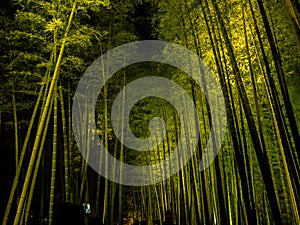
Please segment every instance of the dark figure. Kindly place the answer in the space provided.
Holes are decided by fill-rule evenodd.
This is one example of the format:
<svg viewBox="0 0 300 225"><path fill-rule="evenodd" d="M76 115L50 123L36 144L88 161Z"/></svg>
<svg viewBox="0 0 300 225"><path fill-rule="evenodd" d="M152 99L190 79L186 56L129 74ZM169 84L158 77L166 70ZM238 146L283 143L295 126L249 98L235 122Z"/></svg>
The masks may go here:
<svg viewBox="0 0 300 225"><path fill-rule="evenodd" d="M66 204L59 205L54 212L54 225L68 225L66 224L75 225L84 225L84 213L82 207L79 205L74 205L70 203L64 203Z"/></svg>
<svg viewBox="0 0 300 225"><path fill-rule="evenodd" d="M35 211L31 210L30 213L28 220L28 223L26 224L31 225L38 225L39 224L39 220L37 216L34 212Z"/></svg>
<svg viewBox="0 0 300 225"><path fill-rule="evenodd" d="M155 222L155 225L159 225L160 224L160 220L155 220L154 224Z"/></svg>
<svg viewBox="0 0 300 225"><path fill-rule="evenodd" d="M163 225L174 225L173 220L173 215L171 211L169 210L167 210L165 216L165 222L164 220Z"/></svg>
<svg viewBox="0 0 300 225"><path fill-rule="evenodd" d="M95 213L94 209L91 209L91 213L86 215L90 216L89 217L89 223L87 224L92 225L101 225L102 223L100 218L98 217L97 216Z"/></svg>
<svg viewBox="0 0 300 225"><path fill-rule="evenodd" d="M96 217L92 218L91 218L89 222L89 225L101 225L102 223L100 218Z"/></svg>

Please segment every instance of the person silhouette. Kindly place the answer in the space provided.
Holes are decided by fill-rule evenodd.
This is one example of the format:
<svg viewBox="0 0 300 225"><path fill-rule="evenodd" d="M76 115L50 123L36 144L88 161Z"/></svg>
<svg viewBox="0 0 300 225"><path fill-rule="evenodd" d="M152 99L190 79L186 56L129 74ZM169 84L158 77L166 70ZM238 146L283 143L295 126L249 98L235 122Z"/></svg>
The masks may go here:
<svg viewBox="0 0 300 225"><path fill-rule="evenodd" d="M173 213L169 210L167 210L165 214L165 222L164 220L163 225L174 225L173 220Z"/></svg>
<svg viewBox="0 0 300 225"><path fill-rule="evenodd" d="M68 224L77 225L84 225L84 213L81 206L79 205L75 205L67 202L58 206L54 212L54 219L53 224L56 225L64 225Z"/></svg>

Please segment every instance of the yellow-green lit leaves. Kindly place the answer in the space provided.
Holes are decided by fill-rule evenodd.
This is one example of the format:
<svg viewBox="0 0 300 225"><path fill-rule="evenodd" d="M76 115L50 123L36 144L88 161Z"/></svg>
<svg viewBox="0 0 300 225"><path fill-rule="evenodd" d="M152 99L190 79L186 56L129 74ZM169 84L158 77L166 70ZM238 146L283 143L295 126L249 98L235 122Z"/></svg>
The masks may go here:
<svg viewBox="0 0 300 225"><path fill-rule="evenodd" d="M82 10L86 12L87 12L87 9L94 10L92 11L97 11L101 8L110 8L110 1L108 0L79 0L78 3L78 10Z"/></svg>
<svg viewBox="0 0 300 225"><path fill-rule="evenodd" d="M61 19L57 19L53 18L51 22L50 20L49 24L48 22L45 28L45 31L53 32L53 31L63 27L64 24L63 23Z"/></svg>

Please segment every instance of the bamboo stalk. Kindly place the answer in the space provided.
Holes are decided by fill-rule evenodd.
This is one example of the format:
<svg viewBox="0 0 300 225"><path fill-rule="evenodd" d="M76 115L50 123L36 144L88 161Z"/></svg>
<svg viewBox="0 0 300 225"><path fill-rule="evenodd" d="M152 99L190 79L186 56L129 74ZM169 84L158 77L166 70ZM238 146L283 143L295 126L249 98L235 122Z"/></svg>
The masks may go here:
<svg viewBox="0 0 300 225"><path fill-rule="evenodd" d="M69 154L68 143L66 123L65 114L65 110L63 94L63 90L62 86L59 86L59 91L61 110L63 130L63 136L64 162L65 183L65 200L66 202L70 202L70 191L69 172Z"/></svg>
<svg viewBox="0 0 300 225"><path fill-rule="evenodd" d="M21 152L15 177L13 183L9 198L6 208L4 218L2 224L2 225L6 225L8 220L9 214L13 200L19 181L20 174L23 163L24 158L27 146L30 136L35 119L42 95L44 87L44 85L42 85L40 89L39 93L32 115L28 128L26 136L24 142Z"/></svg>
<svg viewBox="0 0 300 225"><path fill-rule="evenodd" d="M276 199L276 195L273 182L271 178L270 166L264 157L264 150L259 140L260 140L254 123L253 117L246 92L241 78L239 69L236 60L231 43L230 43L228 35L225 26L224 22L221 16L220 11L216 3L212 2L218 18L226 45L233 68L235 75L235 79L237 83L238 91L241 97L245 114L247 119L249 129L252 139L253 144L254 144L258 161L261 169L262 175L267 192L275 224L282 225L282 220L279 208L278 200Z"/></svg>
<svg viewBox="0 0 300 225"><path fill-rule="evenodd" d="M70 186L70 199L69 199L71 203L74 203L75 200L74 187L75 180L74 175L74 169L73 165L74 165L73 159L73 155L72 155L74 151L73 148L72 128L71 105L71 99L70 86L70 82L68 79L68 140L69 158L69 163L70 165L69 170L70 178L69 176Z"/></svg>
<svg viewBox="0 0 300 225"><path fill-rule="evenodd" d="M42 133L45 123L46 118L49 108L50 102L52 98L54 87L56 83L61 62L68 34L76 7L76 0L74 0L73 6L72 9L64 37L62 41L62 43L60 51L52 79L50 87L45 106L42 113L41 120L39 124L35 141L26 175L26 176L19 203L17 209L16 215L14 221L14 225L18 225L24 204L26 193L27 193L30 180L32 173L34 163L35 163L38 150L38 146L39 146Z"/></svg>
<svg viewBox="0 0 300 225"><path fill-rule="evenodd" d="M16 171L17 171L19 159L19 141L19 137L18 132L19 134L18 128L18 124L17 111L15 98L15 94L14 85L13 85L12 89L12 93L13 109L14 124L15 142L15 161Z"/></svg>
<svg viewBox="0 0 300 225"><path fill-rule="evenodd" d="M49 208L49 225L52 225L53 219L53 213L55 194L55 190L56 172L56 167L57 149L57 90L55 87L54 94L54 109L53 107L54 113L53 132L53 142L52 159L51 180L50 189Z"/></svg>
<svg viewBox="0 0 300 225"><path fill-rule="evenodd" d="M47 132L50 119L51 113L52 110L49 110L46 121L45 126L45 130L44 128L41 142L39 149L40 147L35 165L35 167L30 187L26 205L25 215L25 222L27 225L27 221L29 216L32 200L34 193L35 186L40 164L42 157L44 148L44 144L46 139ZM53 102L51 99L50 108L52 108Z"/></svg>

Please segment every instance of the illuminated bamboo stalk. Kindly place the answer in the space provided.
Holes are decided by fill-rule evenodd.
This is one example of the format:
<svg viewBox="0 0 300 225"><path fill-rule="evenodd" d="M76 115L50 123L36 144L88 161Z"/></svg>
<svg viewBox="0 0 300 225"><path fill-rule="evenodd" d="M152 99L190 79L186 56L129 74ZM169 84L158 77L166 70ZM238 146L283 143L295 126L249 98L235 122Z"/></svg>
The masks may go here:
<svg viewBox="0 0 300 225"><path fill-rule="evenodd" d="M152 197L151 186L147 186L146 189L147 187L148 197L148 216L146 217L147 219L148 224L153 224L154 222L152 217L153 213L152 208L153 203L152 202Z"/></svg>
<svg viewBox="0 0 300 225"><path fill-rule="evenodd" d="M182 219L181 202L181 174L179 171L176 176L177 178L177 182L176 184L177 188L177 192L176 197L177 197L176 201L177 205L176 210L177 208L177 221L179 224L180 225L182 224ZM182 144L180 140L181 140L180 128L177 120L175 119L174 119L175 123L175 132L177 140L179 140L178 142L178 146L180 149ZM179 159L176 161L178 168L180 168L180 163L181 163ZM167 208L166 208L165 211L169 209ZM173 117L176 118L176 115Z"/></svg>
<svg viewBox="0 0 300 225"><path fill-rule="evenodd" d="M243 21L244 33L246 49L248 62L252 85L254 95L254 99L256 112L256 116L258 125L259 133L261 139L262 145L265 145L261 118L260 114L260 110L258 101L258 89L257 87L252 64L251 59L249 47L248 37L246 27L246 23L245 14L243 11ZM248 174L249 187L250 193L249 191L252 207L254 211L255 209L255 204L253 192L251 190L253 189L253 185L251 177L251 169L250 165L251 159L249 159L249 154L246 154L246 167ZM242 119L243 133L245 137L244 127L244 124ZM257 217L256 211L254 214ZM242 115L242 110L240 114ZM241 105L240 108L242 107Z"/></svg>
<svg viewBox="0 0 300 225"><path fill-rule="evenodd" d="M69 155L68 142L66 122L65 114L65 110L63 94L63 87L61 86L59 86L59 93L61 110L63 131L63 140L64 158L64 170L65 180L64 178L65 184L65 200L66 202L70 202L70 190L69 171Z"/></svg>
<svg viewBox="0 0 300 225"><path fill-rule="evenodd" d="M101 177L102 177L99 173L97 176L96 192L96 196L95 209L96 213L98 214L100 209L100 198L101 182ZM99 168L100 170L100 166L101 166L99 162ZM105 135L102 135L102 139L103 137ZM101 152L101 149L100 150Z"/></svg>
<svg viewBox="0 0 300 225"><path fill-rule="evenodd" d="M112 225L114 222L114 218L115 218L114 214L115 210L114 204L115 202L116 192L117 188L121 189L121 184L117 185L114 181L111 185L111 196L110 203L111 201L110 214L110 224ZM117 158L118 148L118 140L119 139L115 138L114 147L114 156L115 160ZM116 163L113 163L112 168L113 173L113 177L117 176L116 175ZM118 202L119 200L119 209L117 209L121 212L120 210L122 210L122 203L120 208L120 202L122 202L122 198L121 199L119 195ZM116 128L117 131L119 128L119 123L118 121ZM120 113L122 113L122 105L120 105ZM121 155L122 153L124 146L121 146ZM121 139L121 143L123 142ZM118 194L120 195L119 191ZM100 196L100 193L99 194Z"/></svg>
<svg viewBox="0 0 300 225"><path fill-rule="evenodd" d="M162 218L162 216L161 207L162 207L160 202L159 199L159 194L157 189L157 185L153 185L153 187L155 195L156 202L157 208L157 214L156 214L158 218Z"/></svg>
<svg viewBox="0 0 300 225"><path fill-rule="evenodd" d="M187 166L189 167L185 167L186 174L185 178L186 182L187 196L187 203L186 203L188 208L187 209L186 224L193 224L194 222L192 219L192 207L194 204L195 203L191 204L192 195L191 181L191 177L193 177L193 172L195 171L191 171L192 166ZM185 137L186 141L185 146L187 149L183 151L193 152L192 151L192 147L190 142L191 132L191 128L193 128L193 125L185 123L185 132L186 132ZM187 106L186 104L182 112L184 120L182 121L188 121L188 119L186 118L193 116L196 118L198 117L194 114L195 115L189 115L187 110ZM188 156L184 154L182 155L184 162L187 160L184 158ZM195 121L196 124L199 121ZM192 153L188 153L186 154L190 154ZM193 187L195 185L194 183Z"/></svg>
<svg viewBox="0 0 300 225"><path fill-rule="evenodd" d="M107 151L108 147L108 100L107 91L107 87L105 84L103 88L104 107L104 128L105 126L104 135L104 146ZM109 184L108 183L108 179L105 179L105 183L103 207L102 222L104 225L107 214L108 202L108 192L109 192L108 188ZM105 174L107 178L108 168L108 164L107 153L104 164L105 162ZM104 81L104 71L101 72L103 72L102 74Z"/></svg>
<svg viewBox="0 0 300 225"><path fill-rule="evenodd" d="M40 147L35 165L35 167L30 187L26 205L25 215L25 222L27 225L28 217L29 217L32 200L34 193L36 181L38 175L40 163L41 162L44 148L44 144L46 139L47 132L51 114L52 110L49 109L45 125L45 128L43 132L41 143L39 149ZM53 100L51 100L50 107L50 109L51 109L53 104Z"/></svg>
<svg viewBox="0 0 300 225"><path fill-rule="evenodd" d="M89 123L90 117L88 111L88 107L90 106L88 106L84 109L86 110L84 114L83 115L82 121L85 122L82 124L84 124L81 132L83 132L82 138L83 137L84 137L84 141L83 144L85 147L85 155L83 159L82 157L82 164L81 169L82 167L81 174L81 181L80 186L79 197L78 202L83 202L84 192L85 185L87 189L87 177L88 159L89 161L91 147L89 141L91 130L89 129L92 129L88 126L86 125ZM87 101L85 104L87 105Z"/></svg>
<svg viewBox="0 0 300 225"><path fill-rule="evenodd" d="M235 162L237 162L239 169L240 177L243 181L241 181L243 198L245 199L244 203L246 204L246 209L248 210L247 215L247 220L251 222L256 217L253 217L254 212L251 208L249 199L248 182L246 178L244 161L243 158L243 154L240 147L241 143L241 139L240 137L239 130L237 122L237 117L236 113L234 109L234 97L232 93L231 87L226 83L225 74L229 74L227 70L224 71L222 67L222 62L220 52L224 54L223 45L220 51L218 45L213 43L218 43L217 40L214 27L209 25L212 24L212 20L211 16L208 17L206 16L205 7L208 11L208 15L210 15L209 7L207 1L205 1L205 6L201 7L205 18L207 28L211 42L212 47L220 79L221 85L224 95L227 113L228 122L232 138L231 137L236 154L235 155ZM226 63L224 55L223 59L226 69ZM255 224L254 220L252 224ZM219 36L220 40L222 38ZM217 34L220 35L220 33Z"/></svg>
<svg viewBox="0 0 300 225"><path fill-rule="evenodd" d="M6 206L6 208L4 218L2 224L2 225L6 225L13 200L15 193L17 187L19 182L19 178L22 167L25 154L32 129L36 116L37 112L40 102L43 92L44 86L43 84L40 89L32 115L29 124L26 136L24 142L19 159L17 170L14 179L13 183L8 202Z"/></svg>
<svg viewBox="0 0 300 225"><path fill-rule="evenodd" d="M71 12L67 27L65 32L57 62L55 68L50 87L45 106L42 113L41 120L39 124L34 144L27 171L24 184L21 195L19 204L18 205L16 215L14 221L14 225L18 225L24 205L26 195L28 190L30 179L32 175L32 171L35 163L38 152L38 147L40 143L42 132L44 128L45 122L49 109L50 102L52 98L54 87L58 78L58 74L65 46L67 39L67 37L76 8L76 0L74 0L73 6Z"/></svg>
<svg viewBox="0 0 300 225"><path fill-rule="evenodd" d="M56 167L57 149L57 106L57 90L55 87L54 94L54 107L53 109L54 113L53 132L53 142L52 157L51 178L50 189L49 208L49 225L52 225L53 219L53 214L55 190L56 171Z"/></svg>
<svg viewBox="0 0 300 225"><path fill-rule="evenodd" d="M18 128L18 122L17 111L15 97L15 93L14 86L13 84L12 91L13 111L14 122L14 126L15 142L15 161L16 171L17 171L19 159L19 145Z"/></svg>
<svg viewBox="0 0 300 225"><path fill-rule="evenodd" d="M254 12L251 1L249 1L251 11L255 30L258 35L259 46L261 51L255 48L257 56L259 51L261 53L265 64L266 73L263 68L259 59L259 64L264 78L264 82L270 107L276 133L279 143L281 154L283 159L285 172L288 179L289 188L291 195L291 200L295 216L299 219L299 206L297 198L297 185L299 185L299 175L294 167L295 167L295 159L292 154L292 149L289 136L288 131L281 108L278 95L276 89L267 58L262 40L260 36ZM296 180L296 182L293 181Z"/></svg>
<svg viewBox="0 0 300 225"><path fill-rule="evenodd" d="M300 45L300 29L299 18L298 20L297 15L294 9L294 6L296 9L298 5L298 13L300 9L299 7L300 5L299 5L300 3L295 1L292 2L291 0L285 0L285 5L286 5L289 16L292 23L293 28L296 35L294 36L297 37L296 42L299 47Z"/></svg>
<svg viewBox="0 0 300 225"><path fill-rule="evenodd" d="M68 141L69 159L69 173L70 191L70 197L69 201L72 203L74 203L75 199L74 190L75 189L74 184L75 183L74 178L74 169L73 165L74 165L73 159L73 155L72 155L74 150L73 149L72 129L72 121L71 112L72 114L71 107L71 100L70 85L70 81L68 81L68 113L67 111L68 117L68 130Z"/></svg>
<svg viewBox="0 0 300 225"><path fill-rule="evenodd" d="M196 207L195 211L196 215L197 223L204 223L205 217L205 215L204 214L202 219L201 216L201 202L200 200L201 196L201 192L199 193L197 186L201 181L201 177L198 178L200 179L197 179L199 174L197 174L196 169L197 171L197 166L195 165L199 165L197 162L197 157L199 157L199 155L196 155L191 157L191 165L192 175L193 187L195 198L195 203ZM196 134L201 135L200 132L200 126L199 119L197 111L195 111L194 114L195 122L195 126ZM196 109L198 109L197 104L195 89L195 86L193 82L191 82L192 92L193 103L194 103ZM201 138L198 138L201 140L198 140L198 151L202 149L202 145ZM202 199L202 202L204 202L204 199ZM200 99L202 97L201 95Z"/></svg>
<svg viewBox="0 0 300 225"><path fill-rule="evenodd" d="M196 27L191 17L191 11L188 6L187 1L185 0L184 2L187 9L187 13L186 14L188 18L188 22L190 26L192 29L192 35L194 43L194 47L196 48L196 53L201 57L202 57L201 50L199 46L200 41L199 38L197 30L197 24ZM195 188L196 183L195 166L194 157L192 157L192 163L191 168L193 177L194 185L193 184L194 193L196 197L196 202L195 202L197 210L196 217L199 224L201 215L200 210L201 206L200 205L200 201L197 189ZM185 22L183 10L180 7L182 21L183 25L183 31L185 35L186 46L188 47L188 35L186 31L186 27ZM196 105L196 101L194 88L194 84L192 83L191 82L193 99L195 105ZM199 134L200 134L199 126L199 122L195 120L196 126L196 128ZM199 146L201 146L201 141L200 139ZM207 210L207 206L204 206L206 211ZM193 221L191 217L191 221ZM201 149L201 148L202 147L198 148ZM203 114L203 109L202 112ZM199 117L194 117L197 118Z"/></svg>
<svg viewBox="0 0 300 225"><path fill-rule="evenodd" d="M291 178L291 176L289 172L287 162L284 151L284 147L281 140L280 136L280 132L278 126L278 125L276 122L276 117L273 106L274 105L270 104L272 117L276 133L277 136L279 141L279 147L283 161L284 169L285 167L286 177L291 197L290 196L291 200L293 209L295 217L295 221L296 219L297 223L300 223L299 211L298 210L297 203L295 195L295 191L293 188L293 184ZM270 96L269 94L268 96L268 100L271 101Z"/></svg>
<svg viewBox="0 0 300 225"><path fill-rule="evenodd" d="M282 225L282 220L279 207L278 200L276 199L276 195L273 181L271 177L270 166L265 157L264 149L260 142L260 140L254 121L250 106L248 97L242 80L240 71L234 54L233 48L226 30L224 22L217 4L213 1L212 3L216 12L217 16L220 26L226 45L228 53L233 69L235 76L235 80L237 83L238 92L241 98L244 111L246 115L248 125L252 140L260 167L261 169L262 175L270 204L275 224Z"/></svg>
<svg viewBox="0 0 300 225"><path fill-rule="evenodd" d="M120 110L121 112L121 134L121 138L120 143L121 141L120 152L120 161L123 162L125 162L124 145L123 143L124 139L124 123L125 107L126 95L125 88L123 88L122 93L122 105ZM121 222L122 217L121 212L122 212L123 202L123 185L120 184L119 187L118 192L119 202L118 200L119 208L119 219ZM126 71L125 69L123 70L122 85L125 86L126 84ZM123 175L123 163L120 166L119 177L120 175L120 181L122 181ZM107 114L107 100L106 102L106 108L105 110ZM125 56L123 60L124 64L125 64Z"/></svg>
<svg viewBox="0 0 300 225"><path fill-rule="evenodd" d="M290 168L290 172L292 176L294 188L296 190L300 190L300 169L297 163L299 163L299 157L298 152L300 148L300 138L298 129L294 114L294 111L290 99L288 89L286 83L284 71L281 64L281 59L275 44L275 42L266 13L262 0L257 0L257 1L262 18L264 25L265 31L267 35L268 40L276 70L282 97L284 102L284 106L286 109L286 114L289 121L289 125L291 133L292 133L293 139L295 146L295 150L289 149L286 152L286 156L289 163ZM298 211L300 211L300 198L297 194L295 198L298 207Z"/></svg>
<svg viewBox="0 0 300 225"><path fill-rule="evenodd" d="M87 187L87 167L88 165L87 160L83 159L82 160L83 164L82 173L80 185L80 189L79 194L78 202L82 202L84 199L83 200L84 195L84 191Z"/></svg>

